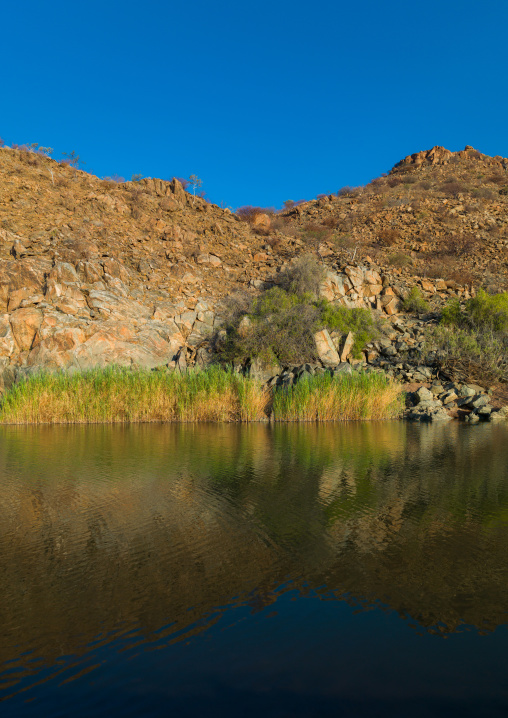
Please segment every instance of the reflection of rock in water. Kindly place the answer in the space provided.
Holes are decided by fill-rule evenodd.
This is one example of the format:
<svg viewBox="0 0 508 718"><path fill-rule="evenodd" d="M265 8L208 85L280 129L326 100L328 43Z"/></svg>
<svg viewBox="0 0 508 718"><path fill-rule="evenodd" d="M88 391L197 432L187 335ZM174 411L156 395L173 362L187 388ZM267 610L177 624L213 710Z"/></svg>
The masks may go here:
<svg viewBox="0 0 508 718"><path fill-rule="evenodd" d="M3 429L0 453L1 482L0 503L0 619L4 628L0 661L11 657L16 644L47 657L77 651L100 633L137 630L149 640L151 632L168 626L157 638L170 640L204 628L231 604L246 603L254 610L276 600L275 588L293 576L293 586L325 587L326 595L386 605L430 628L440 623L449 631L465 623L489 630L506 620L505 590L508 567L508 531L505 518L508 507L508 441L505 427L412 427L396 423L337 426L223 426L162 426L29 429Z"/></svg>

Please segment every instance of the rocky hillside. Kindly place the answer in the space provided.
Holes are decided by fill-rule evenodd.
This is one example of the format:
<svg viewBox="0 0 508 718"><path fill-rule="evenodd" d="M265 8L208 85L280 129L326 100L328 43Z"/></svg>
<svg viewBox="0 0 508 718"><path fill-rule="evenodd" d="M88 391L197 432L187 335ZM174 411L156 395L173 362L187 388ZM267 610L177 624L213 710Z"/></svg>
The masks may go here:
<svg viewBox="0 0 508 718"><path fill-rule="evenodd" d="M368 263L374 261L399 276L437 278L460 284L482 284L493 289L508 288L508 158L485 156L470 147L455 153L440 147L427 151L416 153L400 161L387 175L374 180L364 187L345 187L335 195L324 196L286 210L277 221L283 224L283 231L298 235L302 242L325 256L332 252L338 254L345 261L354 257L356 261Z"/></svg>
<svg viewBox="0 0 508 718"><path fill-rule="evenodd" d="M329 270L321 291L324 297L352 306L371 306L393 317L407 288L418 283L425 295L438 302L453 294L467 297L479 281L506 288L508 265L508 161L487 157L469 148L456 154L439 148L401 160L389 174L362 188L345 188L336 196L325 196L270 217L255 214L247 221L185 191L178 180L145 179L121 183L97 178L70 165L27 150L1 148L0 159L0 386L8 386L19 373L41 367L87 367L111 363L135 363L151 367L196 358L204 339L215 329L220 298L239 289L255 291L276 280L279 270L301 253L317 252Z"/></svg>

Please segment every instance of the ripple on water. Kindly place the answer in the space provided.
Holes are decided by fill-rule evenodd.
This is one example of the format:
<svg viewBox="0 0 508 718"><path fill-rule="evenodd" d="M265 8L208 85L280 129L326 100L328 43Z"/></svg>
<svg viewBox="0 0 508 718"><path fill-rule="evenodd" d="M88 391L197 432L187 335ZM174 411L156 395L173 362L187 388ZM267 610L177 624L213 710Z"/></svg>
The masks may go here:
<svg viewBox="0 0 508 718"><path fill-rule="evenodd" d="M278 615L281 605L288 622L299 598L326 604L346 603L367 609L376 605L409 618L418 630L451 635L470 626L484 633L506 623L506 589L508 574L508 432L505 426L414 427L397 422L332 426L185 426L3 427L0 433L0 616L2 625L0 697L46 695L44 685L82 685L113 668L121 654L139 661L144 651L175 651L177 646L199 645L205 636L224 636L256 621L257 615ZM323 642L327 633L317 612L308 619ZM284 655L284 646L277 645L276 655Z"/></svg>

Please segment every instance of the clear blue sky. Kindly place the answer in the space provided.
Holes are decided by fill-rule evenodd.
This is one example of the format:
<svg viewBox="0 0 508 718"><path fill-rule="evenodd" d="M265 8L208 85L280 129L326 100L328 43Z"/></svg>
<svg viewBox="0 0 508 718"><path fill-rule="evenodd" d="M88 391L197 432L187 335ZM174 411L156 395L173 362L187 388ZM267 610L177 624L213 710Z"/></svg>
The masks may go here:
<svg viewBox="0 0 508 718"><path fill-rule="evenodd" d="M296 0L221 1L113 0L21 0L2 4L0 135L9 143L36 142L56 148L56 154L74 149L86 163L85 168L101 176L117 174L129 179L133 173L166 178L198 174L211 201L235 207L245 204L280 206L285 199L311 198L321 192L332 192L346 184L361 184L386 171L403 156L439 144L456 151L469 144L486 153L508 155L508 99L507 0L384 0L303 2Z"/></svg>

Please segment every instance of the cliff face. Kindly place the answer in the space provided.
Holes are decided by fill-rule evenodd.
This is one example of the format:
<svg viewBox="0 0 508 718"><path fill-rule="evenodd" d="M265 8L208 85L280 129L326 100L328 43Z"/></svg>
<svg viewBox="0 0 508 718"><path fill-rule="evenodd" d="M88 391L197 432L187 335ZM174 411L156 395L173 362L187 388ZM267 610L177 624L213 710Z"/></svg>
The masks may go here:
<svg viewBox="0 0 508 718"><path fill-rule="evenodd" d="M353 306L371 306L393 316L404 288L418 282L425 294L443 299L455 292L466 296L473 282L486 279L506 287L508 231L508 162L502 158L489 158L469 148L457 154L440 148L413 155L399 162L389 174L362 188L349 189L302 204L271 218L258 216L250 223L185 191L177 180L146 179L119 183L98 178L34 152L5 148L0 150L0 386L10 383L18 373L44 367L87 367L112 363L154 366L198 357L203 340L214 331L219 299L238 289L255 291L275 279L280 268L304 252L317 252L329 271L321 291L326 298Z"/></svg>
<svg viewBox="0 0 508 718"><path fill-rule="evenodd" d="M20 369L67 367L81 368L112 363L154 366L170 362L182 346L192 353L215 326L215 301L238 286L262 280L276 270L275 263L262 249L265 240L250 231L250 227L227 210L223 210L185 192L179 182L147 179L120 184L103 180L35 153L6 148L0 151L0 372L8 383Z"/></svg>

